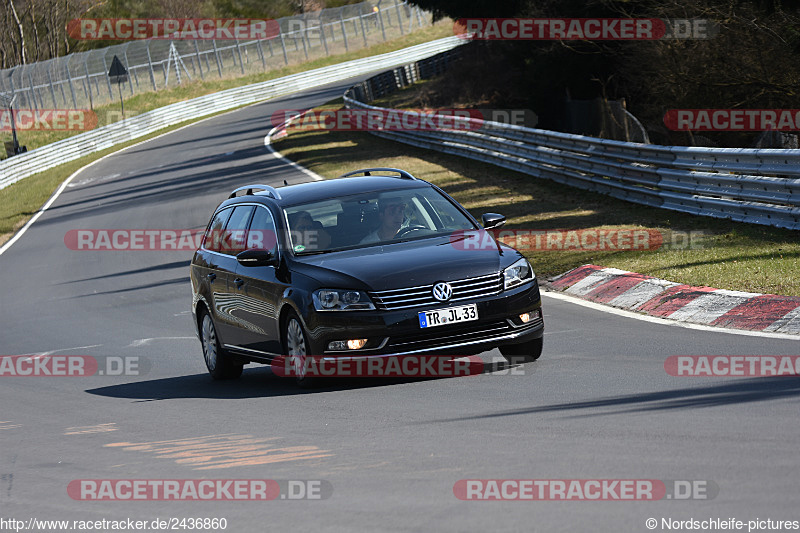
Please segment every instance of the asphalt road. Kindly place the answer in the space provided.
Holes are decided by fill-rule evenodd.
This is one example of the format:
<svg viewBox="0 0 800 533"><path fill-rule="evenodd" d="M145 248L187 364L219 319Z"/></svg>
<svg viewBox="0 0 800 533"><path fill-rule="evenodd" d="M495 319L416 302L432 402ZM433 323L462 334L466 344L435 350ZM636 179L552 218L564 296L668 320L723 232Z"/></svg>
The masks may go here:
<svg viewBox="0 0 800 533"><path fill-rule="evenodd" d="M189 252L117 251L72 251L63 244L68 230L88 228L203 228L212 210L235 186L255 182L275 184L309 179L269 154L262 144L271 113L278 109L310 107L340 95L344 84L253 106L222 115L118 153L83 171L30 230L1 257L0 355L61 354L137 358L146 375L74 377L0 377L0 518L94 520L214 517L227 519L227 531L256 532L284 530L357 531L647 531L645 519L673 518L800 519L799 411L800 381L796 378L731 379L670 377L662 367L668 355L798 355L798 341L686 329L615 315L545 296L545 353L537 363L466 378L413 381L342 381L308 392L274 376L267 367L249 366L239 382L213 382L207 375L190 320ZM251 502L191 501L98 502L73 500L66 490L71 481L89 479L245 479L324 480L330 497L320 500ZM719 490L714 499L643 501L459 501L452 488L461 479L640 479L705 481ZM488 363L500 356L496 351L481 355Z"/></svg>

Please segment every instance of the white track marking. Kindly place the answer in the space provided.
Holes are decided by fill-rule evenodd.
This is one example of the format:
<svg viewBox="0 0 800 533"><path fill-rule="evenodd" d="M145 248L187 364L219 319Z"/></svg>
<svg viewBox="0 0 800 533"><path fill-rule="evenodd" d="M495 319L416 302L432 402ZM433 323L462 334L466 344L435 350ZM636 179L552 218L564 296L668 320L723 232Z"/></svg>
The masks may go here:
<svg viewBox="0 0 800 533"><path fill-rule="evenodd" d="M310 177L315 181L321 181L325 179L316 173L283 156L279 151L272 146L271 137L281 126L276 126L270 130L264 139L264 145L275 157L277 159L281 160L294 168Z"/></svg>
<svg viewBox="0 0 800 533"><path fill-rule="evenodd" d="M69 348L60 349L44 352L40 352L25 354L21 354L28 356L46 356L61 352L79 350L104 346L101 344L97 345L80 346Z"/></svg>
<svg viewBox="0 0 800 533"><path fill-rule="evenodd" d="M151 338L137 339L130 343L127 347L136 347L148 345L154 341L169 340L192 340L196 337L159 337L157 338Z"/></svg>

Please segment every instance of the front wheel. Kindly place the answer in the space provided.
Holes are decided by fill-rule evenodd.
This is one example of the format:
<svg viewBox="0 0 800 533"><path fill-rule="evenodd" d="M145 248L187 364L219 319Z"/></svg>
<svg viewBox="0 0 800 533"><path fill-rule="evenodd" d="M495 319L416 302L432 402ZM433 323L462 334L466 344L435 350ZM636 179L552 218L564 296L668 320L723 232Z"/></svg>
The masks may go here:
<svg viewBox="0 0 800 533"><path fill-rule="evenodd" d="M243 365L235 363L227 352L221 347L212 318L208 312L204 311L202 316L201 327L201 335L200 335L204 358L208 371L212 378L216 380L233 379L240 377L243 371Z"/></svg>
<svg viewBox="0 0 800 533"><path fill-rule="evenodd" d="M524 343L500 346L499 350L509 363L516 364L521 364L535 361L540 357L543 347L543 336Z"/></svg>
<svg viewBox="0 0 800 533"><path fill-rule="evenodd" d="M303 388L311 388L315 386L316 382L315 378L306 375L307 365L307 357L314 354L309 354L308 343L303 326L298 316L292 311L285 321L283 332L283 338L284 350L288 358L295 377L296 383Z"/></svg>

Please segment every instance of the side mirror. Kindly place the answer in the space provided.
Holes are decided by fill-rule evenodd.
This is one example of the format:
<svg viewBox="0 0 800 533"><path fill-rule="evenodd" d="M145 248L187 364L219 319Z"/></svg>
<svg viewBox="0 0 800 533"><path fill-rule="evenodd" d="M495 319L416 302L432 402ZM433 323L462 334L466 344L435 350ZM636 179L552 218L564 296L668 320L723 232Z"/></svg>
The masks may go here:
<svg viewBox="0 0 800 533"><path fill-rule="evenodd" d="M269 266L275 264L275 257L272 252L267 250L255 249L251 249L239 253L236 257L239 264L250 267L259 266Z"/></svg>
<svg viewBox="0 0 800 533"><path fill-rule="evenodd" d="M504 225L506 221L506 217L502 215L494 213L486 213L482 215L482 224L485 230L498 228Z"/></svg>

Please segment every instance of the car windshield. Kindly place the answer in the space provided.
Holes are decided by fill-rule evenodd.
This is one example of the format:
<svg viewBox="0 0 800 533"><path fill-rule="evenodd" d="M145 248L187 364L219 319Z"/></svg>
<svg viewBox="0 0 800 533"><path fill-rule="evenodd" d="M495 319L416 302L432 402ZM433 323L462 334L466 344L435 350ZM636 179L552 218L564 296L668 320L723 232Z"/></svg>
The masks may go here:
<svg viewBox="0 0 800 533"><path fill-rule="evenodd" d="M370 246L447 234L457 231L477 229L475 225L447 198L431 187L383 191L332 198L316 202L291 206L284 209L288 226L292 252L299 255Z"/></svg>

